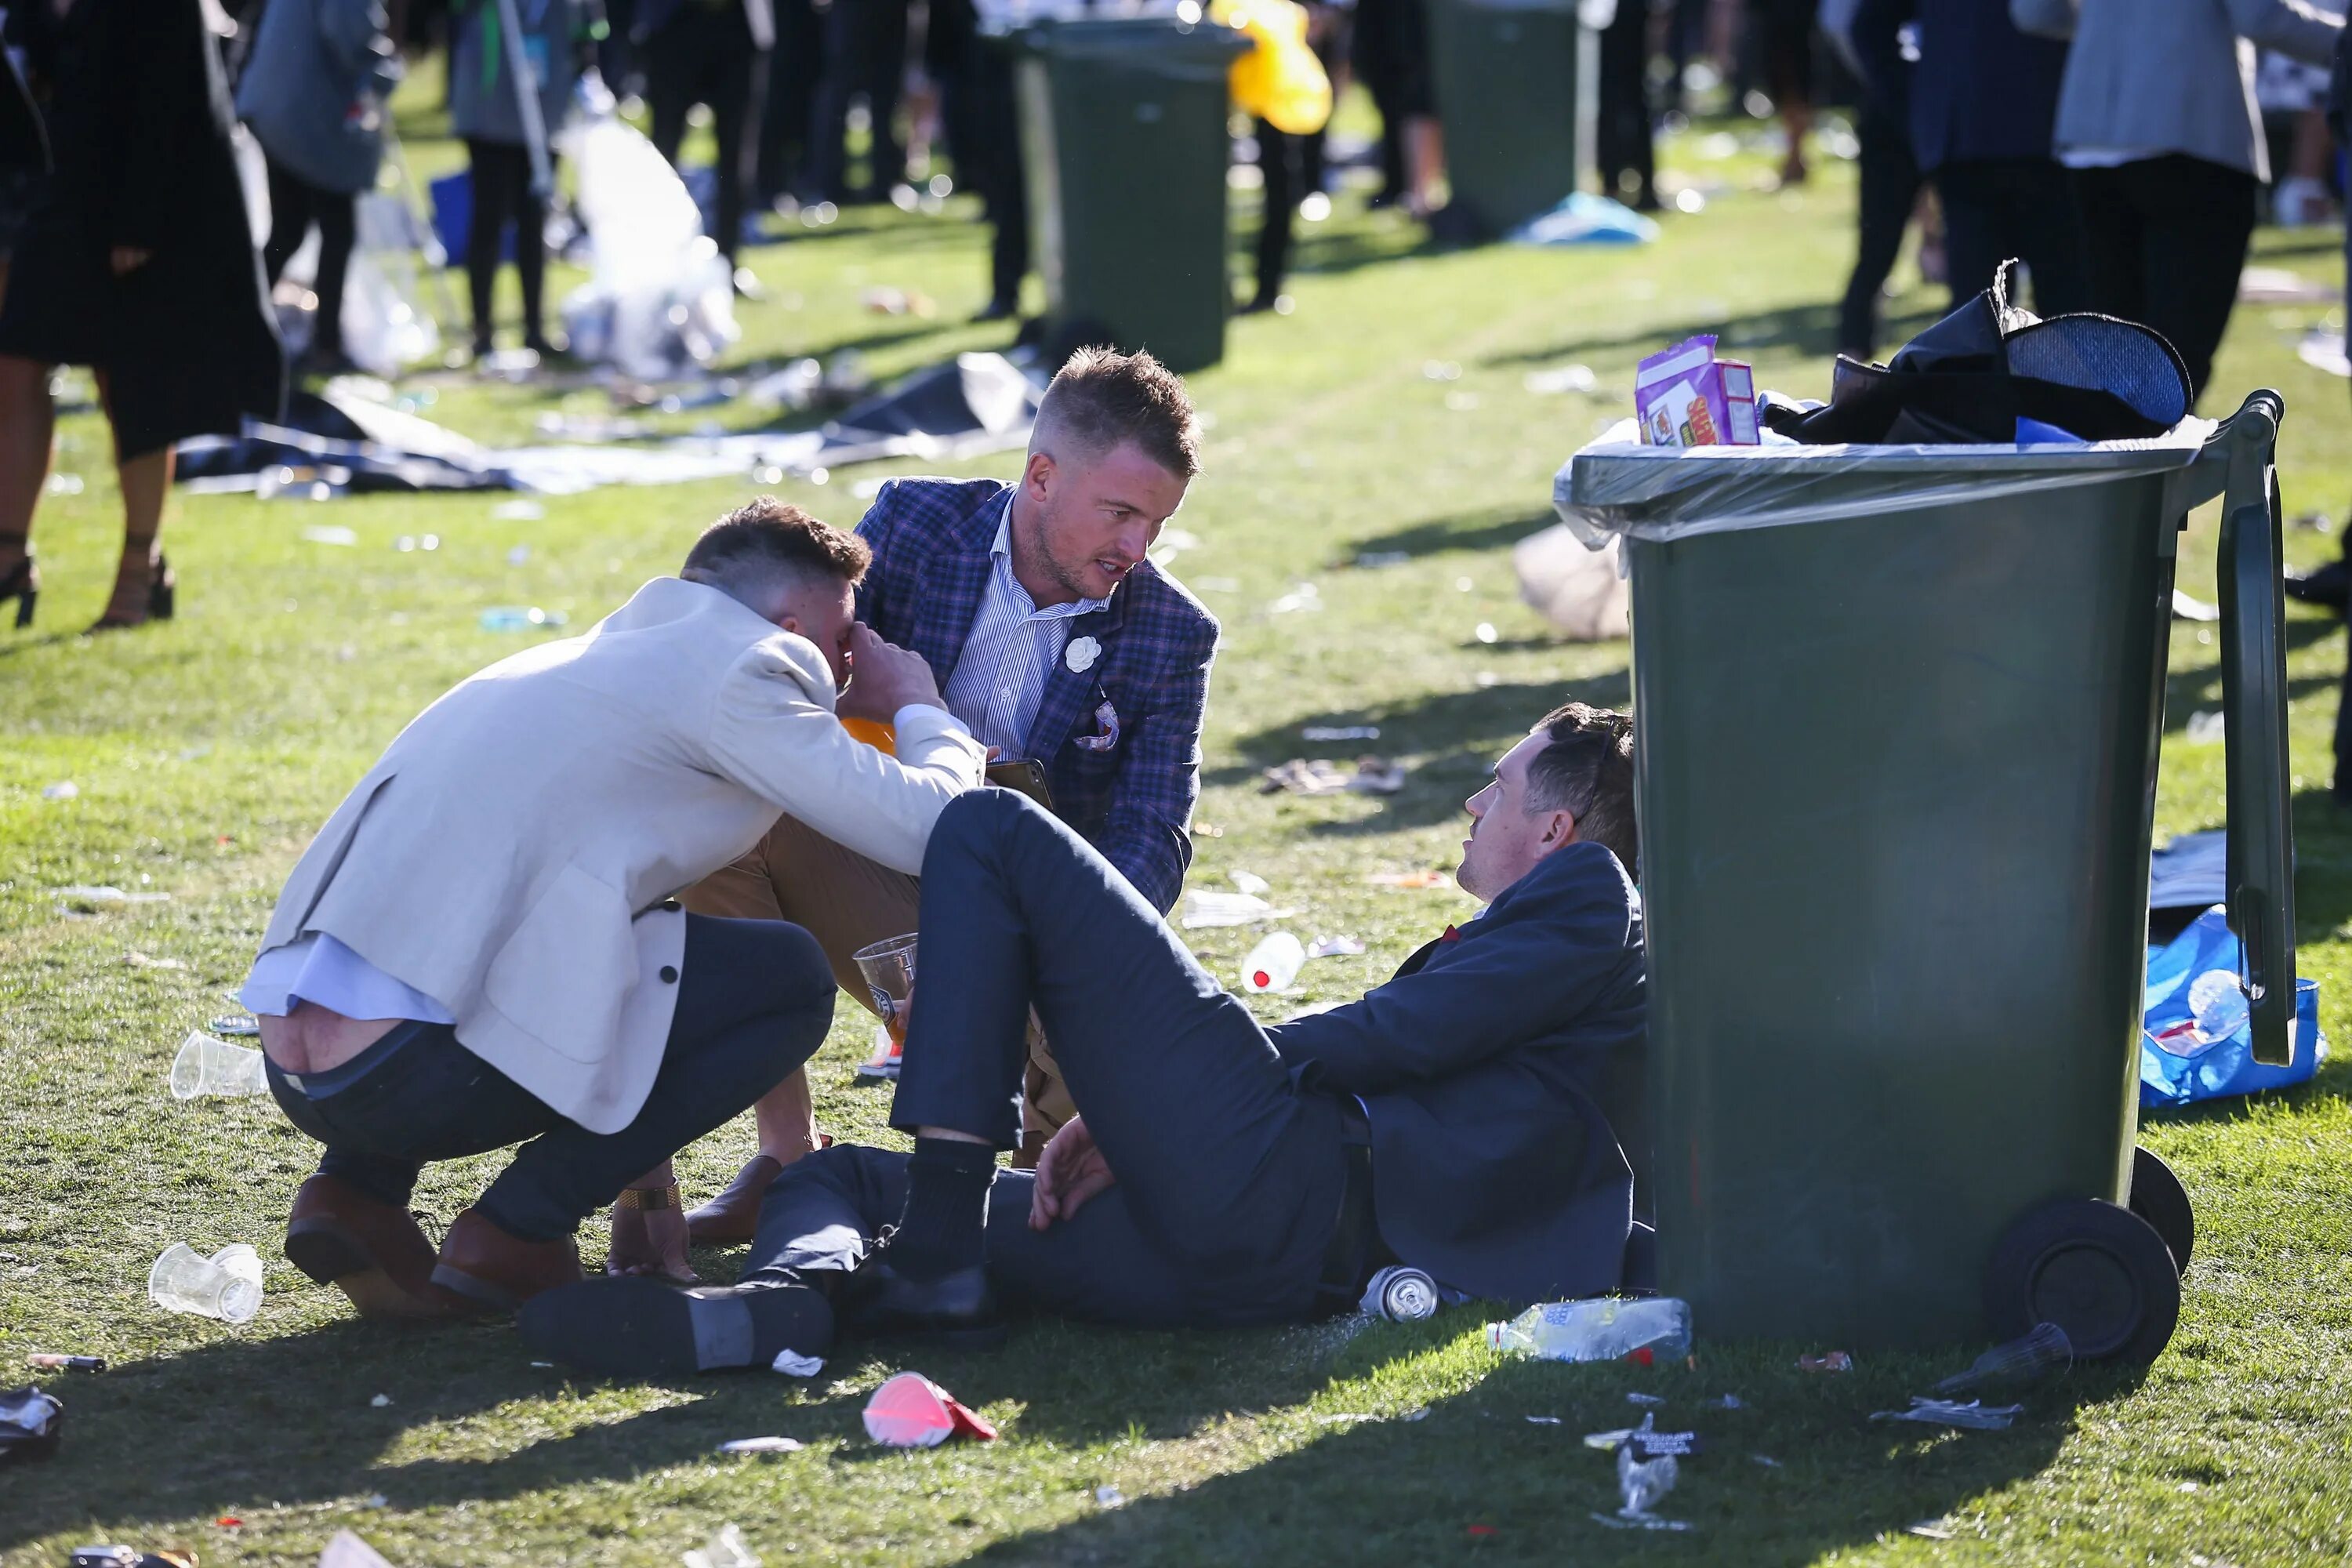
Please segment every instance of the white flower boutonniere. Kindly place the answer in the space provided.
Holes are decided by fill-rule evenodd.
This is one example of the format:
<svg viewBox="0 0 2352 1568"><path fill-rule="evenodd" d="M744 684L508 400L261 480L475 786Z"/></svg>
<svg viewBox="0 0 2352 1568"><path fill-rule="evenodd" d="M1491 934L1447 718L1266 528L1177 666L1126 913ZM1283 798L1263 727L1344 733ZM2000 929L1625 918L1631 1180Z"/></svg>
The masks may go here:
<svg viewBox="0 0 2352 1568"><path fill-rule="evenodd" d="M1092 668L1100 655L1100 645L1097 638L1087 635L1071 641L1066 648L1065 660L1067 668L1076 673L1084 673Z"/></svg>

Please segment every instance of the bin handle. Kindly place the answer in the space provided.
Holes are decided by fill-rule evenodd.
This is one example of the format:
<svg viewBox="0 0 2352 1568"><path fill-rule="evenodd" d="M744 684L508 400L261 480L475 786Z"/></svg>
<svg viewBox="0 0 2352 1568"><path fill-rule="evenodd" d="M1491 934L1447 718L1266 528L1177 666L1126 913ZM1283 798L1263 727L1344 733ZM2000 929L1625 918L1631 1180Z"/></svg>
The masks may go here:
<svg viewBox="0 0 2352 1568"><path fill-rule="evenodd" d="M2254 393L2213 437L2225 450L2226 473L2218 563L2222 630L2226 759L2227 921L2242 945L2241 986L2249 1005L2253 1058L2261 1065L2283 1066L2292 1062L2294 958L2291 781L2288 752L2280 505L2274 462L2275 438L2284 405L2278 392L2266 389Z"/></svg>

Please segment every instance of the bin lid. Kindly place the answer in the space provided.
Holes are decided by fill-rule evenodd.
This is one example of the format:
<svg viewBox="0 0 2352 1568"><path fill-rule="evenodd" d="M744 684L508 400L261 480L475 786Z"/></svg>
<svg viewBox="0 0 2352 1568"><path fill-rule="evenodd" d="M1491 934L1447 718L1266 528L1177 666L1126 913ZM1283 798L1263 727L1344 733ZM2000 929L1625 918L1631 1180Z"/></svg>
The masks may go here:
<svg viewBox="0 0 2352 1568"><path fill-rule="evenodd" d="M1132 68L1163 63L1181 68L1210 64L1222 70L1255 47L1254 40L1237 27L1204 20L1188 23L1176 16L1042 16L1013 30L1006 38L1011 47L1020 51L1065 57L1117 57L1122 66Z"/></svg>
<svg viewBox="0 0 2352 1568"><path fill-rule="evenodd" d="M1824 521L1944 506L2061 487L2107 482L2188 468L2199 459L2218 426L2192 416L2158 437L2072 446L1960 445L1800 445L1654 447L1639 442L1637 423L1626 419L1577 453L1555 477L1554 504L1564 523L1591 548L1601 549L1613 534L1658 542L1718 532Z"/></svg>

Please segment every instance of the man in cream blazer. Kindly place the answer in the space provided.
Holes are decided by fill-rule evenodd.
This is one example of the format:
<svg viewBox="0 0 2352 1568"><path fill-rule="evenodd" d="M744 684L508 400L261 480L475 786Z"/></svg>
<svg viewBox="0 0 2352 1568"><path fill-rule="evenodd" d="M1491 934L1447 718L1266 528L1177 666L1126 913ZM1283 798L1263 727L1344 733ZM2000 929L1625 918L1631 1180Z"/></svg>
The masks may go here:
<svg viewBox="0 0 2352 1568"><path fill-rule="evenodd" d="M286 1253L307 1275L342 1289L364 1315L438 1316L513 1305L580 1274L572 1231L637 1177L744 1109L809 1056L830 1025L834 984L824 953L798 926L688 915L671 896L745 853L785 810L881 863L913 873L944 805L980 781L985 751L944 709L928 666L854 622L854 591L871 557L858 539L763 497L706 530L677 578L656 579L583 637L548 643L499 662L458 685L411 722L331 818L289 878L243 995L258 1016L277 1101L326 1152L293 1206ZM434 1249L406 1209L421 1165L523 1142L523 1148ZM895 721L896 759L850 739L836 714ZM674 1189L631 1190L642 1209L675 1205Z"/></svg>

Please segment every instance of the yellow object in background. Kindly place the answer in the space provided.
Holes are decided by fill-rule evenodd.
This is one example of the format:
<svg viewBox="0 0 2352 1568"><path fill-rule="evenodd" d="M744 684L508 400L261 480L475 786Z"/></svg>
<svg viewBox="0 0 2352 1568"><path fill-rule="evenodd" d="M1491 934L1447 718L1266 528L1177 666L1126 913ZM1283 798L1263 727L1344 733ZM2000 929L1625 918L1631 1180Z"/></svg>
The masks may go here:
<svg viewBox="0 0 2352 1568"><path fill-rule="evenodd" d="M889 723L853 718L844 718L839 721L844 728L854 739L876 748L887 755L895 756L895 726Z"/></svg>
<svg viewBox="0 0 2352 1568"><path fill-rule="evenodd" d="M1231 67L1230 91L1236 106L1289 135L1310 135L1324 129L1332 112L1333 98L1329 79L1307 41L1308 14L1296 0L1215 0L1209 10L1213 20L1244 30L1256 46Z"/></svg>

